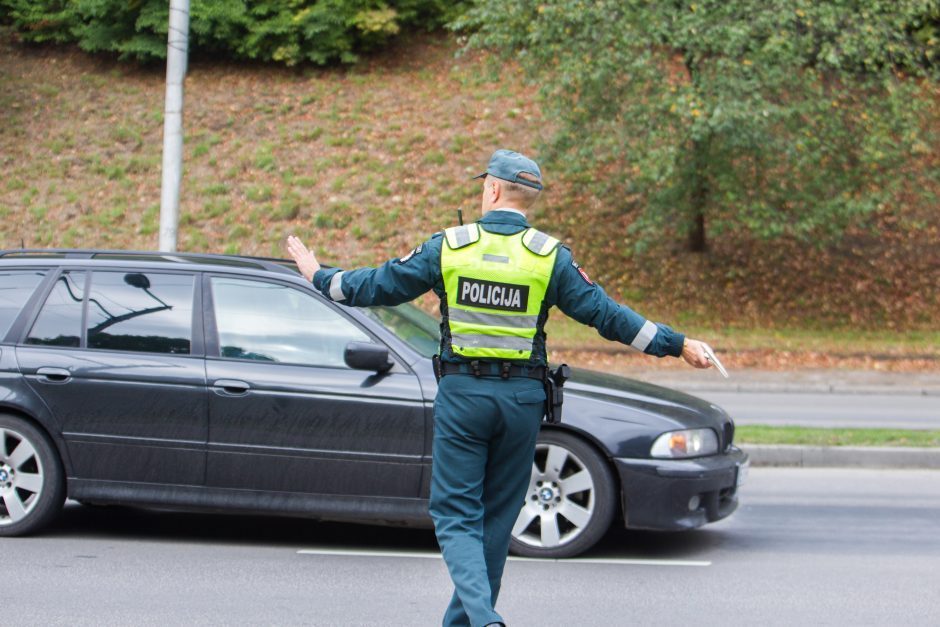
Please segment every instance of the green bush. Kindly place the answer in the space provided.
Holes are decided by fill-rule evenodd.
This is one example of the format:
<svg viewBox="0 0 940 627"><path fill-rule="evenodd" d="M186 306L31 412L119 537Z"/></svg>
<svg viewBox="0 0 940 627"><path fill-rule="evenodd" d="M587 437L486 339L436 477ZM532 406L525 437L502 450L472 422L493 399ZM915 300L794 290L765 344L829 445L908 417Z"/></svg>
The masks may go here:
<svg viewBox="0 0 940 627"><path fill-rule="evenodd" d="M252 59L293 65L305 62L320 64L355 61L358 54L384 44L404 28L436 28L455 17L464 1L422 0L190 0L190 46L193 53L213 53L240 59ZM169 0L0 0L0 21L11 22L27 42L75 42L85 51L117 53L120 58L147 61L166 58Z"/></svg>

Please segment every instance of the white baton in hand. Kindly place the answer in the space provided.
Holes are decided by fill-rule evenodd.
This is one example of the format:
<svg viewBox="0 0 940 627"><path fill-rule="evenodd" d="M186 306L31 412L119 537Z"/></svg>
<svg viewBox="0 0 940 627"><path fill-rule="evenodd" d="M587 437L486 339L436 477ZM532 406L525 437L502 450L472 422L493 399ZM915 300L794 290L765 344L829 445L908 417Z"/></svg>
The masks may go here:
<svg viewBox="0 0 940 627"><path fill-rule="evenodd" d="M729 378L728 373L719 360L709 345L703 342L702 344L706 357L717 369L724 378Z"/></svg>

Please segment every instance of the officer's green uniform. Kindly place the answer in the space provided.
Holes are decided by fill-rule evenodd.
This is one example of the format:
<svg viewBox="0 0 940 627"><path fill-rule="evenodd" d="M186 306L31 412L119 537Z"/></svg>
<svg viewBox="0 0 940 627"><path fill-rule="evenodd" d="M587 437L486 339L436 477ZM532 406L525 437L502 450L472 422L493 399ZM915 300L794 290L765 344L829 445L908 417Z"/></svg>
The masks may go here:
<svg viewBox="0 0 940 627"><path fill-rule="evenodd" d="M601 336L627 344L650 355L681 355L684 337L667 326L650 322L629 308L616 303L572 260L571 251L548 238L550 256L538 255L521 245L507 247L508 254L489 252L490 235L518 242L523 235L544 237L530 228L521 212L495 210L479 220L480 241L464 248L450 248L443 233L437 233L406 256L378 267L346 271L334 268L317 271L312 282L327 297L351 306L394 305L411 300L431 289L441 298L441 360L464 365L467 374L446 375L441 381L434 407L434 441L430 511L441 548L456 589L444 618L444 625L483 625L501 620L494 608L513 526L526 493L545 396L541 382L524 377L499 378L499 368L483 366L480 378L472 376L469 362L476 358L461 355L472 343L487 315L512 316L509 337L524 337L526 342L503 341L503 348L524 352L512 361L534 368L546 365L544 324L550 308L555 305L577 321L596 327ZM537 274L550 265L551 271L538 307L530 301L524 311L506 311L523 307L510 290L460 285L460 274L447 267L447 260L461 264L465 255L480 257L479 264L494 267L502 261L483 264L483 254L514 258L522 255ZM499 283L512 283L519 278L483 274L469 277ZM493 310L478 305L495 303L507 309ZM531 289L530 295L541 295L541 286ZM466 306L456 303L463 295ZM532 311L537 311L532 328Z"/></svg>

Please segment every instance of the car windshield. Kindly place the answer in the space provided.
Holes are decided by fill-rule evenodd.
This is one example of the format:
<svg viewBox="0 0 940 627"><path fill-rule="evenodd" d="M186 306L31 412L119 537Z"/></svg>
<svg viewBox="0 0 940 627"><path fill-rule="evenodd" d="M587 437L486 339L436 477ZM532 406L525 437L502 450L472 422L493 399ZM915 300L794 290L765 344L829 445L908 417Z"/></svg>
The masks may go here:
<svg viewBox="0 0 940 627"><path fill-rule="evenodd" d="M364 312L390 330L398 337L420 354L426 357L431 357L437 353L439 349L440 337L439 322L433 317L429 315L414 305L408 303L392 307L380 306L363 308Z"/></svg>

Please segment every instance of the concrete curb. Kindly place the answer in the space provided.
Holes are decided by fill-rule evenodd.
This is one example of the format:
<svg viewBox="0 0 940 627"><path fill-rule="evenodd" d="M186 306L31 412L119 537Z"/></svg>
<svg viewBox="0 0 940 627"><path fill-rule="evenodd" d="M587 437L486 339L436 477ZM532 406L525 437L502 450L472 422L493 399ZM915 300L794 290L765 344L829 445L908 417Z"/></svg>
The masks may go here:
<svg viewBox="0 0 940 627"><path fill-rule="evenodd" d="M940 397L940 372L923 373L823 370L779 372L743 369L732 373L731 378L726 380L708 373L677 371L662 371L649 370L621 373L626 376L658 385L681 390L690 393L759 393L914 396Z"/></svg>
<svg viewBox="0 0 940 627"><path fill-rule="evenodd" d="M759 393L813 394L856 395L936 396L940 396L940 388L932 387L903 387L888 385L866 385L820 384L786 384L748 383L733 385L682 383L677 382L671 385L667 383L665 387L673 387L692 394L704 392Z"/></svg>
<svg viewBox="0 0 940 627"><path fill-rule="evenodd" d="M827 467L858 468L940 469L940 448L890 447L850 447L836 446L830 447L779 445L755 445L743 443L737 445L749 454L752 466Z"/></svg>

